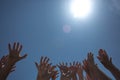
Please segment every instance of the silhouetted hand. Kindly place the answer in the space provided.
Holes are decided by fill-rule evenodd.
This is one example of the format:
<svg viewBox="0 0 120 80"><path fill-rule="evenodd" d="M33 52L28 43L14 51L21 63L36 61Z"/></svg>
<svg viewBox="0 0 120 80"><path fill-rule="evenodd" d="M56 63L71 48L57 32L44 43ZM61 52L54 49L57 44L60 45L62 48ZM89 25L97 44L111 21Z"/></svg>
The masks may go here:
<svg viewBox="0 0 120 80"><path fill-rule="evenodd" d="M110 56L110 59L105 50L101 49L100 48L99 53L97 57L102 64L103 64L108 70L112 64L112 58Z"/></svg>
<svg viewBox="0 0 120 80"><path fill-rule="evenodd" d="M108 56L106 51L102 49L101 50L100 48L99 53L97 57L99 60L104 66L106 68L112 73L116 80L120 80L120 71L112 62L112 58L110 57L109 59L109 56Z"/></svg>
<svg viewBox="0 0 120 80"><path fill-rule="evenodd" d="M64 63L59 63L58 67L59 67L61 73L60 80L70 80L71 78L71 71L69 71L69 67L67 66L67 62L66 64Z"/></svg>
<svg viewBox="0 0 120 80"><path fill-rule="evenodd" d="M11 49L11 44L8 44L9 52L9 61L13 63L15 63L25 58L26 58L27 54L26 54L22 56L21 57L20 53L22 49L22 45L20 45L20 44L15 42L12 48Z"/></svg>
<svg viewBox="0 0 120 80"><path fill-rule="evenodd" d="M92 76L93 72L91 72L91 69L93 69L91 65L90 67L88 60L85 59L83 62L83 69L85 70L87 77L88 79L88 77L92 80L92 79L93 74Z"/></svg>
<svg viewBox="0 0 120 80"><path fill-rule="evenodd" d="M20 53L22 49L22 45L21 45L18 43L14 43L13 47L11 49L11 45L9 44L8 43L9 54L5 57L3 57L0 63L0 68L2 68L2 71L0 72L1 74L0 75L0 79L2 80L6 80L9 74L9 73L14 71L16 66L15 67L15 63L25 58L26 58L27 54L23 55L25 56L20 56ZM2 63L2 64L1 65L1 63Z"/></svg>
<svg viewBox="0 0 120 80"><path fill-rule="evenodd" d="M58 71L55 70L56 66L51 66L51 62L49 65L48 61L49 63L49 58L45 57L46 58L42 57L41 56L40 63L41 64L39 64L35 62L35 64L38 70L38 75L37 80L50 80L51 77L53 79L51 80L55 80L57 76L58 72Z"/></svg>
<svg viewBox="0 0 120 80"><path fill-rule="evenodd" d="M69 71L71 72L71 76L72 80L77 80L77 66L76 66L78 63L74 61L73 63L70 63Z"/></svg>
<svg viewBox="0 0 120 80"><path fill-rule="evenodd" d="M93 54L90 52L89 54L88 52L87 59L86 58L83 62L83 69L84 69L86 73L87 79L95 80L96 78L98 80L99 78L98 77L98 73L97 75L98 69L97 64L95 64Z"/></svg>
<svg viewBox="0 0 120 80"><path fill-rule="evenodd" d="M76 63L77 73L79 77L79 80L84 80L83 69L81 63L78 62Z"/></svg>
<svg viewBox="0 0 120 80"><path fill-rule="evenodd" d="M56 70L54 70L52 76L52 80L56 80L56 79L58 76L58 71Z"/></svg>
<svg viewBox="0 0 120 80"><path fill-rule="evenodd" d="M91 78L93 80L97 80L95 79L100 80L111 80L107 75L98 68L97 64L95 64L93 54L92 53L88 53L87 61L86 59L84 63L83 63L87 69L88 70L87 74L88 78Z"/></svg>

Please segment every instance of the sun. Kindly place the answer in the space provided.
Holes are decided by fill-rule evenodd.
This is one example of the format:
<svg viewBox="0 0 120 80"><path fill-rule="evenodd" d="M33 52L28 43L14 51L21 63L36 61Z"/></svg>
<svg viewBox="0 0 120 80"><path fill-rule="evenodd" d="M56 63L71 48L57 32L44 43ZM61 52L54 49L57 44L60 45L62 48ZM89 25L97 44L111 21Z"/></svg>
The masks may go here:
<svg viewBox="0 0 120 80"><path fill-rule="evenodd" d="M92 3L91 0L72 0L70 7L70 10L74 17L77 18L84 18L88 16L91 12L92 7Z"/></svg>

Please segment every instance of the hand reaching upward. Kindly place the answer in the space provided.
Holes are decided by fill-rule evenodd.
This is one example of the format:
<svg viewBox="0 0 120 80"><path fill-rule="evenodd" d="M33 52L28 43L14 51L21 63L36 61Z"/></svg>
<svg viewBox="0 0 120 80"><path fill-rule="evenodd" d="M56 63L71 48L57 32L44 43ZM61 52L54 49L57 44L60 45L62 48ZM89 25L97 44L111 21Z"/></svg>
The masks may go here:
<svg viewBox="0 0 120 80"><path fill-rule="evenodd" d="M47 57L41 57L40 62L40 64L39 64L35 62L36 68L37 66L38 73L37 80L51 80L49 79L55 80L57 77L58 72L59 71L55 70L56 66L52 66L50 62L49 64L49 58Z"/></svg>
<svg viewBox="0 0 120 80"><path fill-rule="evenodd" d="M110 59L105 50L101 49L100 48L99 53L97 57L102 64L103 64L108 70L112 64L112 58L110 56Z"/></svg>
<svg viewBox="0 0 120 80"><path fill-rule="evenodd" d="M9 58L11 62L15 63L25 58L26 58L27 54L26 54L22 56L21 57L20 53L22 49L22 45L20 45L20 44L15 42L13 45L12 49L11 46L11 44L8 44L9 54Z"/></svg>
<svg viewBox="0 0 120 80"><path fill-rule="evenodd" d="M67 63L61 62L63 63L59 63L58 67L59 67L61 73L60 80L70 80L71 78L71 71L70 71L68 66Z"/></svg>

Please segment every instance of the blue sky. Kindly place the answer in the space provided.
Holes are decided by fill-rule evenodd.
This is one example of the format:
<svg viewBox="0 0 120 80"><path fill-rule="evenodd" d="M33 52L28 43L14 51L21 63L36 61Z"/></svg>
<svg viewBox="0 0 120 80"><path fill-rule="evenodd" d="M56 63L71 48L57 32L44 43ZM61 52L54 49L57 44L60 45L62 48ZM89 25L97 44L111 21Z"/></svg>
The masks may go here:
<svg viewBox="0 0 120 80"><path fill-rule="evenodd" d="M54 65L57 64L62 61L67 62L79 61L81 62L85 59L88 52L93 52L95 57L96 62L104 72L108 74L112 79L114 79L110 73L104 68L96 58L96 57L100 48L105 49L108 53L113 58L113 62L119 69L120 67L120 63L119 65L120 57L119 59L120 53L120 21L120 8L118 4L120 3L118 0L106 0L108 1L100 0L94 0L94 8L92 13L88 18L84 19L79 19L73 18L73 17L70 13L69 8L70 0L0 0L0 57L7 54L8 53L8 49L7 47L8 43L19 42L23 45L23 49L21 53L22 56L24 53L28 53L28 57L25 59L21 61L16 64L16 71L14 72L9 75L8 80L35 80L37 75L37 70L34 64L35 61L39 62L40 57L43 56L48 56L51 60L51 61ZM70 31L68 32L64 32L63 27L67 25L68 27L69 25Z"/></svg>

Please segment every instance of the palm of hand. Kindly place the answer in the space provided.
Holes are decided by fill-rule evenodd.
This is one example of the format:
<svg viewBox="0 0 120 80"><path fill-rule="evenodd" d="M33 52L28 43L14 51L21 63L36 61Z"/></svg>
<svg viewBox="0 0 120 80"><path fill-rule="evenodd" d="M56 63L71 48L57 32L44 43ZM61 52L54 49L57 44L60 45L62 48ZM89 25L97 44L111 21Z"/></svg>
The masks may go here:
<svg viewBox="0 0 120 80"><path fill-rule="evenodd" d="M10 61L14 63L26 57L27 55L26 53L24 56L20 56L20 53L22 49L22 45L19 45L19 43L16 44L15 42L12 49L10 44L8 45L9 51L9 57Z"/></svg>
<svg viewBox="0 0 120 80"><path fill-rule="evenodd" d="M99 55L97 57L103 65L107 68L110 68L108 67L112 65L112 58L111 57L109 58L105 50L100 49L99 51Z"/></svg>
<svg viewBox="0 0 120 80"><path fill-rule="evenodd" d="M63 64L65 63L61 64L58 66L60 68L61 74L61 79L59 80L70 80L71 78L71 73L68 68L66 63L66 65Z"/></svg>

